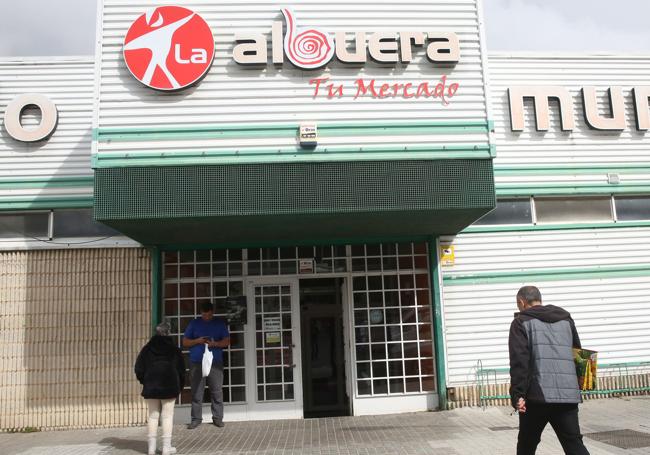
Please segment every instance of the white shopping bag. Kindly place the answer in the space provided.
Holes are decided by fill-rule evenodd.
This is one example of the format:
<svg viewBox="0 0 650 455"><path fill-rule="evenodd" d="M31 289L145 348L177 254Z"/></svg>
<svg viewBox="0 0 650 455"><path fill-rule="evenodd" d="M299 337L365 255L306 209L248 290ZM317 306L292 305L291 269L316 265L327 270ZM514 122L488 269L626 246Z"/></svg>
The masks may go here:
<svg viewBox="0 0 650 455"><path fill-rule="evenodd" d="M210 350L207 343L205 345L205 349L202 360L202 376L204 377L208 377L210 373L212 365L213 359L213 354Z"/></svg>

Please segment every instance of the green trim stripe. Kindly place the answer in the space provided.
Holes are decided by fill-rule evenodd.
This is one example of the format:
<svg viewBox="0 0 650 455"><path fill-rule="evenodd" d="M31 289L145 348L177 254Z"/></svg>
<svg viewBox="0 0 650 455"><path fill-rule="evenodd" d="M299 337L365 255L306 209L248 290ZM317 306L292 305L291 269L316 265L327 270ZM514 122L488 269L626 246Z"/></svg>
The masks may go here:
<svg viewBox="0 0 650 455"><path fill-rule="evenodd" d="M513 283L528 281L561 281L586 279L641 277L650 276L650 264L640 264L632 266L612 267L560 268L546 269L533 269L522 271L510 271L491 273L469 274L451 274L442 277L445 286L473 285L484 284Z"/></svg>
<svg viewBox="0 0 650 455"><path fill-rule="evenodd" d="M93 195L88 196L74 197L28 197L0 199L0 211L32 210L78 208L93 208Z"/></svg>
<svg viewBox="0 0 650 455"><path fill-rule="evenodd" d="M348 147L328 147L309 149L294 147L281 149L275 148L252 148L229 150L168 150L158 153L141 152L125 153L102 153L94 155L92 161L93 168L105 168L135 166L174 166L220 164L236 164L254 163L336 161L382 160L401 159L479 159L492 158L493 149L488 145L479 144L475 145L455 145L435 147L421 145L404 147L400 149L388 146Z"/></svg>
<svg viewBox="0 0 650 455"><path fill-rule="evenodd" d="M164 140L199 139L213 139L296 136L301 124L285 123L275 124L245 124L172 127L109 128L93 129L93 140L101 142L112 142ZM318 124L319 137L334 137L356 135L363 135L432 134L489 133L491 124L489 121L447 122L418 121L413 122L390 122L362 123L356 122L322 123Z"/></svg>
<svg viewBox="0 0 650 455"><path fill-rule="evenodd" d="M93 176L83 176L79 177L36 177L14 178L0 178L0 190L23 189L36 189L59 188L82 187L92 187L94 178Z"/></svg>
<svg viewBox="0 0 650 455"><path fill-rule="evenodd" d="M650 166L621 164L610 164L606 165L588 165L584 166L568 165L540 166L501 166L495 165L495 176L532 176L555 175L569 175L578 174L582 175L614 173L621 174L650 174Z"/></svg>
<svg viewBox="0 0 650 455"><path fill-rule="evenodd" d="M496 184L496 189L497 197L537 196L576 195L592 195L615 194L639 194L650 193L650 181L639 183L623 183L614 185L606 184L593 184L589 183L581 184L553 184L529 186L525 185L520 186L512 184Z"/></svg>
<svg viewBox="0 0 650 455"><path fill-rule="evenodd" d="M627 228L650 227L650 221L635 221L631 222L589 223L567 224L553 224L531 225L525 225L475 226L471 226L465 229L460 233L464 234L492 233L501 232L517 232L540 231L570 230L585 229L600 229L623 228Z"/></svg>

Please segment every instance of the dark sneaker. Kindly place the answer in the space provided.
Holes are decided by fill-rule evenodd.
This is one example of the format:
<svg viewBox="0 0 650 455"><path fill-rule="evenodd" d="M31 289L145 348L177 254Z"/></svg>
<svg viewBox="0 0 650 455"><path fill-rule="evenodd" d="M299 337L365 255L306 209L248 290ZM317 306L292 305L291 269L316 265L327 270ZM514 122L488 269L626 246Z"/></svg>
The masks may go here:
<svg viewBox="0 0 650 455"><path fill-rule="evenodd" d="M199 421L192 421L186 428L191 430L196 428L202 423Z"/></svg>
<svg viewBox="0 0 650 455"><path fill-rule="evenodd" d="M222 420L214 419L213 420L213 425L220 428L224 427L224 424Z"/></svg>

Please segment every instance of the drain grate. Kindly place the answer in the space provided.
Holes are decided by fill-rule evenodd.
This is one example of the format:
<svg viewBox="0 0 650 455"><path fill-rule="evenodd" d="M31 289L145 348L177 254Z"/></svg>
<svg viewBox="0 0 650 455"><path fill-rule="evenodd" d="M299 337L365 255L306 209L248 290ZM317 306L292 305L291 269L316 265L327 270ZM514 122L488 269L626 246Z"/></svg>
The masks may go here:
<svg viewBox="0 0 650 455"><path fill-rule="evenodd" d="M606 431L586 434L584 436L597 441L623 449L633 449L650 447L650 434L627 429L622 430Z"/></svg>

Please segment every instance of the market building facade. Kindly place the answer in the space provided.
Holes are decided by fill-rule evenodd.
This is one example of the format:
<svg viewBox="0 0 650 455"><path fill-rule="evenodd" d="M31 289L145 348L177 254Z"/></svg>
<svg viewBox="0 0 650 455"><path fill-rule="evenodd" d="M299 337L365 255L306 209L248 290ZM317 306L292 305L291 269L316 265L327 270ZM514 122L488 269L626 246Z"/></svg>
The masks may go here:
<svg viewBox="0 0 650 455"><path fill-rule="evenodd" d="M598 350L603 364L624 364L626 384L602 383L625 394L648 391L650 314L650 159L647 134L650 57L489 56L485 52L480 1L406 2L396 9L370 2L295 2L284 9L272 2L252 7L243 1L209 2L192 12L187 2L146 8L105 0L99 10L97 58L0 61L0 109L3 114L0 181L0 279L3 352L0 415L3 429L82 427L137 424L146 419L132 371L133 360L157 321L168 320L178 341L203 301L212 301L229 324L233 340L225 355L226 420L359 415L432 410L499 400L507 383L507 332L518 287L538 283L548 303L558 303L573 312L585 346ZM188 420L188 389L178 399L177 419Z"/></svg>

